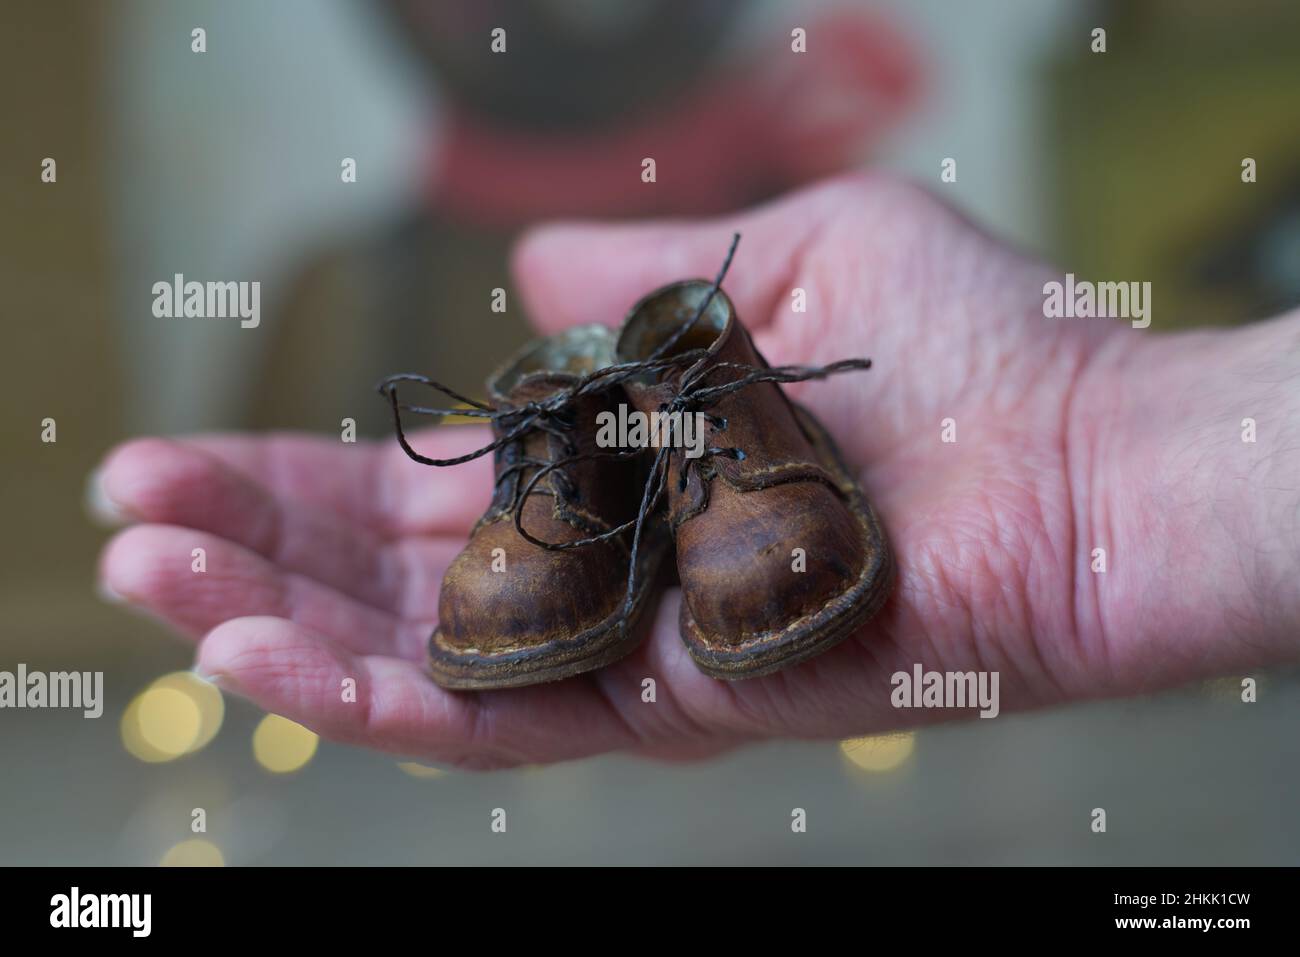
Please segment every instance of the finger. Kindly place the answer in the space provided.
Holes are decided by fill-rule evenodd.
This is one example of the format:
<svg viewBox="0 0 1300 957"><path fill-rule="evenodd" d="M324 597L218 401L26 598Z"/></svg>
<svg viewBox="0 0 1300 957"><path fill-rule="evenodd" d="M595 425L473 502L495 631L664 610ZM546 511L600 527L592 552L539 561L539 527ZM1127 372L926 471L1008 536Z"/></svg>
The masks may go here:
<svg viewBox="0 0 1300 957"><path fill-rule="evenodd" d="M440 689L417 664L382 656L358 654L306 625L269 616L231 620L213 630L201 643L197 669L222 687L247 697L266 710L286 716L331 739L466 768L485 769L570 759L631 746L636 742L592 684L580 678L548 685L499 692L455 693ZM355 681L355 695L342 695L345 678Z"/></svg>
<svg viewBox="0 0 1300 957"><path fill-rule="evenodd" d="M697 669L680 636L679 619L682 592L674 587L663 593L649 639L627 658L595 674L606 698L638 736L638 754L665 760L691 760L707 757L745 742L778 736L831 737L889 728L900 720L886 699L863 693L865 688L888 687L890 674L911 666L917 651L899 647L890 634L895 609L893 604L863 632L862 637L847 640L804 663L769 676L738 681L715 680ZM654 679L654 707L645 706L645 680Z"/></svg>
<svg viewBox="0 0 1300 957"><path fill-rule="evenodd" d="M426 587L421 572L429 557L444 567L464 539L386 540L369 528L287 496L276 498L263 486L207 452L182 442L150 438L129 442L110 454L100 474L102 493L120 511L146 523L182 526L211 533L251 549L282 569L304 575L376 607L402 616L427 605L420 597Z"/></svg>
<svg viewBox="0 0 1300 957"><path fill-rule="evenodd" d="M741 232L742 239L724 286L746 325L757 329L768 322L779 300L788 296L793 267L799 251L836 210L835 194L843 188L835 181L749 211L709 220L642 224L563 223L538 227L528 232L515 248L512 267L530 317L547 334L576 323L618 324L640 297L669 282L696 278L713 279L721 266L734 232Z"/></svg>
<svg viewBox="0 0 1300 957"><path fill-rule="evenodd" d="M449 469L423 466L407 458L395 441L347 443L302 434L274 433L257 436L226 434L194 435L176 441L206 452L265 488L277 499L318 507L385 537L443 534L464 535L487 506L492 487L491 454ZM408 437L415 450L431 458L454 458L480 448L491 440L489 431L476 426L448 426L420 431Z"/></svg>
<svg viewBox="0 0 1300 957"><path fill-rule="evenodd" d="M605 698L641 741L636 753L664 760L690 760L711 756L742 743L761 730L752 717L738 713L728 684L708 677L695 666L681 638L678 621L681 598L681 589L674 588L663 591L648 625L648 638L628 657L591 675ZM653 697L647 701L646 692L653 687Z"/></svg>
<svg viewBox="0 0 1300 957"><path fill-rule="evenodd" d="M173 526L139 525L119 533L104 549L99 576L108 594L143 608L189 636L197 637L231 618L253 615L276 615L320 631L359 653L382 653L416 660L422 658L434 621L404 620L360 602L305 577L287 573L243 547L210 534Z"/></svg>

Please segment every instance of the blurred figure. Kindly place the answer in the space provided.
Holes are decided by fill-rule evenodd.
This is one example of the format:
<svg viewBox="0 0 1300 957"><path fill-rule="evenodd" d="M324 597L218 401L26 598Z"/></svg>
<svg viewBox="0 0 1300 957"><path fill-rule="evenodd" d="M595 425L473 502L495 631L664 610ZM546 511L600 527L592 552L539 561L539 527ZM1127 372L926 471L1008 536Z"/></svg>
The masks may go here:
<svg viewBox="0 0 1300 957"><path fill-rule="evenodd" d="M302 269L281 312L269 319L270 345L254 406L254 427L334 429L343 417L354 417L362 433L381 434L389 428L387 412L371 395L372 382L393 371L419 371L473 395L496 362L528 337L527 325L507 279L509 247L523 226L545 219L716 213L743 207L859 162L869 147L916 99L918 72L914 56L889 24L872 15L838 12L772 27L759 48L744 57L727 50L744 6L735 0L683 4L652 0L614 4L546 0L425 3L389 0L390 19L436 79L445 111L431 141L426 203L380 234L324 250ZM493 289L506 289L506 312L492 311ZM641 181L644 158L656 160L655 182ZM492 30L505 30L505 52L492 51ZM794 29L805 30L807 52L795 52Z"/></svg>

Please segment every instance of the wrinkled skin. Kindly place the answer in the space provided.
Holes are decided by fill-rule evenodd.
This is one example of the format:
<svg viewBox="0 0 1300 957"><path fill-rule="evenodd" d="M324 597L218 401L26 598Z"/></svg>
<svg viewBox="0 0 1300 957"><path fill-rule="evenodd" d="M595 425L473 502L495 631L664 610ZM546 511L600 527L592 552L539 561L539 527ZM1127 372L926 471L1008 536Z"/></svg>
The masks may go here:
<svg viewBox="0 0 1300 957"><path fill-rule="evenodd" d="M988 238L920 189L873 175L854 175L823 184L750 212L706 223L545 227L522 240L513 265L529 311L543 332L590 320L616 324L636 298L664 282L715 273L733 229L744 236L726 287L761 350L775 363L823 363L849 356L871 356L874 370L790 388L835 434L888 527L900 564L897 593L870 627L820 658L775 676L738 683L717 682L696 672L677 635L678 591L663 594L653 635L623 663L554 685L481 694L448 694L425 677L420 660L435 618L440 577L490 496L490 463L485 459L454 469L426 469L407 460L392 440L366 445L296 435L238 435L130 441L111 452L99 477L98 497L131 523L104 550L100 575L107 589L199 640L198 667L224 687L332 738L446 765L481 769L569 759L615 750L684 760L770 737L841 737L962 715L890 707L894 671L988 669L1000 672L1002 711L1145 691L1296 658L1300 450L1300 315L1242 329L1163 336L1104 319L1044 319L1042 283L1054 275ZM415 444L428 455L453 456L485 442L478 427L449 427L424 433ZM207 574L190 572L191 548L207 548ZM1090 572L1092 548L1106 549L1107 572ZM1257 419L1258 442L1240 440L1244 417ZM342 702L341 682L356 678L358 701ZM640 698L647 676L658 682L655 704ZM807 291L807 312L791 310L795 287ZM956 422L956 443L939 441L947 418Z"/></svg>

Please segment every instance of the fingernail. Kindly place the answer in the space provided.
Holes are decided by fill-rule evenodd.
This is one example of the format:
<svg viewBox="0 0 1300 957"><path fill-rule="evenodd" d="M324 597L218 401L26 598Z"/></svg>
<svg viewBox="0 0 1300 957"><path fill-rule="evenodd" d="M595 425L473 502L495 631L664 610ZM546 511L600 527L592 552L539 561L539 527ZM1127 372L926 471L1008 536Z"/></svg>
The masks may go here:
<svg viewBox="0 0 1300 957"><path fill-rule="evenodd" d="M127 603L125 597L120 593L114 589L105 581L100 580L96 582L95 589L100 599L107 603L117 605L122 605Z"/></svg>
<svg viewBox="0 0 1300 957"><path fill-rule="evenodd" d="M104 527L113 528L126 524L129 519L127 512L109 497L104 488L102 468L97 467L87 476L84 498L84 507L91 520Z"/></svg>
<svg viewBox="0 0 1300 957"><path fill-rule="evenodd" d="M192 673L201 680L211 684L224 691L238 692L237 684L232 676L224 672L207 670L201 663L196 662L192 669Z"/></svg>

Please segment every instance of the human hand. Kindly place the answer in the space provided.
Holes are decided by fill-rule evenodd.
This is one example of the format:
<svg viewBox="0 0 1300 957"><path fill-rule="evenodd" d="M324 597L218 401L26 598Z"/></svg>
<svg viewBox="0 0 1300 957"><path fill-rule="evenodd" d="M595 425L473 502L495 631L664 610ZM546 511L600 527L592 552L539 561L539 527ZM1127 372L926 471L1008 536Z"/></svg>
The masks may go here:
<svg viewBox="0 0 1300 957"><path fill-rule="evenodd" d="M873 371L788 387L834 434L889 531L899 566L897 593L862 633L812 661L766 678L728 684L699 674L677 635L678 590L663 595L651 638L616 666L552 685L471 694L442 691L421 670L443 572L488 501L490 461L431 471L409 462L392 441L354 445L290 435L139 439L110 453L100 478L101 495L136 524L106 546L100 576L110 590L200 640L198 667L225 687L330 737L443 764L482 768L561 760L619 749L677 760L768 737L843 737L975 712L894 710L890 675L912 671L999 671L1002 711L1143 691L1296 657L1297 572L1300 316L1244 329L1157 337L1101 319L1044 319L1042 285L1052 274L995 243L916 187L859 174L823 184L754 211L699 224L547 226L528 235L516 251L516 277L530 312L545 333L578 322L616 323L641 294L671 280L714 274L733 230L745 236L725 287L759 347L775 364L822 364L850 356L871 356ZM435 458L459 455L487 441L478 427L446 427L421 434L415 448ZM207 573L190 572L191 549L207 549ZM1240 441L1245 417L1258 420L1258 442ZM1106 549L1107 572L1091 571L1093 548ZM656 679L657 701L642 702L641 681ZM796 286L807 293L807 313L790 307ZM956 442L940 441L943 420L955 421ZM345 678L357 680L355 703L340 693Z"/></svg>

